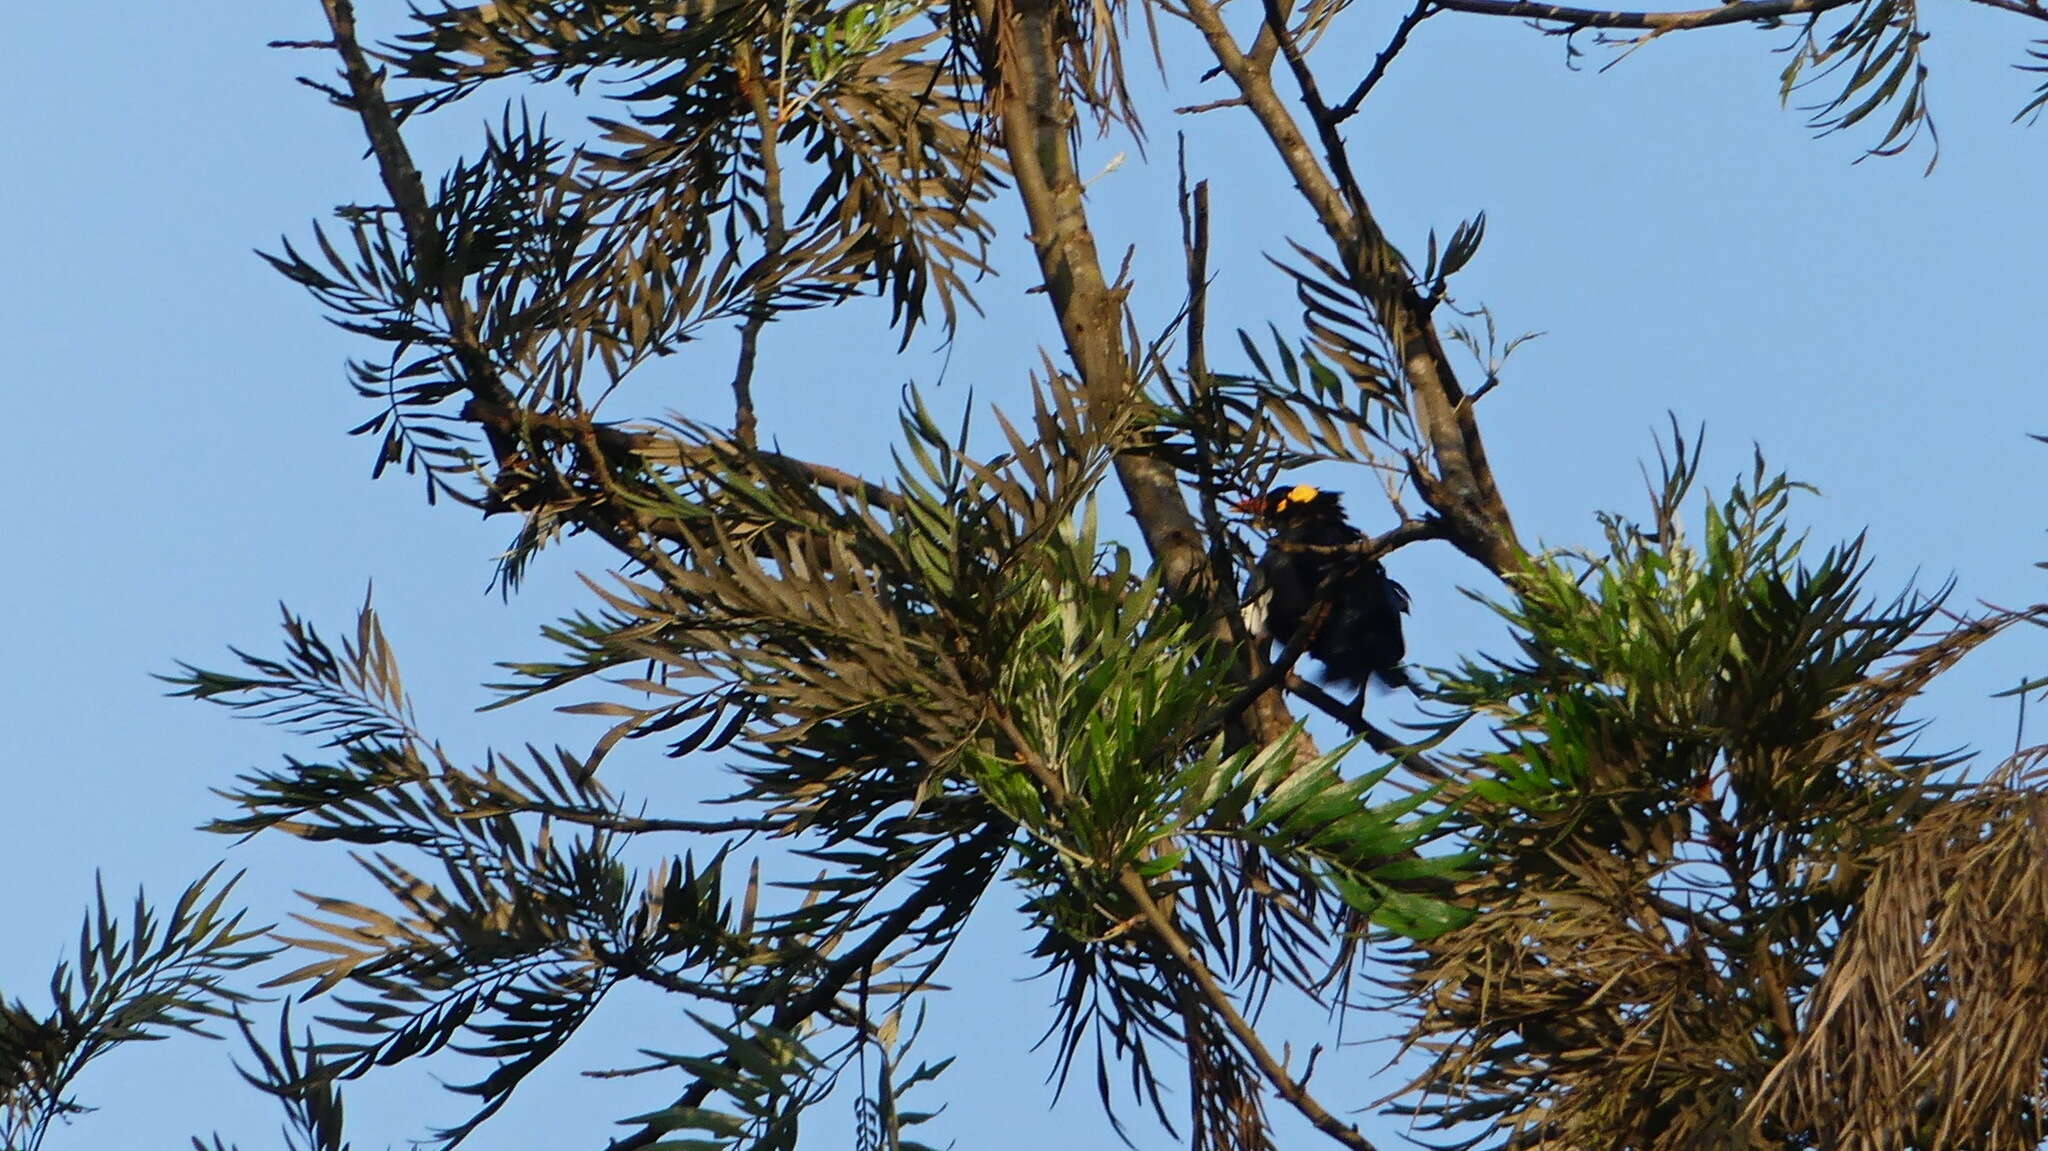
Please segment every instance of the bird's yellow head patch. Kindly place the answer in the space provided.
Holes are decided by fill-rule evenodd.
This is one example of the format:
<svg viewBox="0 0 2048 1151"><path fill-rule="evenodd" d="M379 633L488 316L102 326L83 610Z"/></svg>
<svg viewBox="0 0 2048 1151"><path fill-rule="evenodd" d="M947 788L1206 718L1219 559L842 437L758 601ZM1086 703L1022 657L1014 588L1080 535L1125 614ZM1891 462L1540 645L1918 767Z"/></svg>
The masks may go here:
<svg viewBox="0 0 2048 1151"><path fill-rule="evenodd" d="M1288 509L1313 503L1321 494L1320 490L1311 485L1302 484L1283 491L1273 502L1273 511L1277 513Z"/></svg>
<svg viewBox="0 0 2048 1151"><path fill-rule="evenodd" d="M1302 484L1289 487L1275 488L1264 494L1235 501L1235 507L1260 519L1270 520L1291 515L1330 501L1334 493L1325 492L1311 485Z"/></svg>

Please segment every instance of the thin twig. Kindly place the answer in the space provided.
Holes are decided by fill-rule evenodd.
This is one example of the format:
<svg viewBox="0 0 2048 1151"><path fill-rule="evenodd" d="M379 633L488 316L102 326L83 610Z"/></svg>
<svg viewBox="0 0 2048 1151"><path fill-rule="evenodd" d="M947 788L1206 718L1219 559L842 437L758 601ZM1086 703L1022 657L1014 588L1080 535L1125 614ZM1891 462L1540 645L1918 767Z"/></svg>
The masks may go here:
<svg viewBox="0 0 2048 1151"><path fill-rule="evenodd" d="M1339 123L1355 114L1370 93L1386 75L1393 60L1405 47L1410 36L1418 25L1434 11L1434 0L1417 0L1413 8L1402 20L1386 47L1379 53L1367 74L1357 87L1331 111L1333 119Z"/></svg>
<svg viewBox="0 0 2048 1151"><path fill-rule="evenodd" d="M1174 111L1178 114L1187 115L1193 115L1226 108L1242 106L1246 103L1242 96L1235 96L1199 104L1176 107Z"/></svg>
<svg viewBox="0 0 2048 1151"><path fill-rule="evenodd" d="M1415 748L1412 744L1394 736L1365 719L1358 708L1345 704L1320 686L1297 675L1290 675L1285 685L1288 691L1343 725L1349 733L1360 738L1375 751L1394 759L1415 776L1432 784L1441 783L1452 778L1453 772Z"/></svg>
<svg viewBox="0 0 2048 1151"><path fill-rule="evenodd" d="M1378 1151L1355 1126L1346 1124L1324 1108L1271 1052L1213 974L1153 896L1141 875L1127 866L1119 876L1119 885L1137 906L1153 936L1169 951L1218 1019L1257 1066L1275 1092L1321 1132L1353 1151Z"/></svg>
<svg viewBox="0 0 2048 1151"><path fill-rule="evenodd" d="M1825 12L1860 0L1753 0L1707 8L1673 12L1606 10L1539 3L1528 0L1435 0L1441 9L1484 15L1503 16L1565 25L1576 28L1623 28L1677 31L1782 18L1786 16Z"/></svg>
<svg viewBox="0 0 2048 1151"><path fill-rule="evenodd" d="M1219 426L1213 385L1206 362L1206 336L1209 291L1210 209L1208 181L1188 184L1185 137L1181 137L1178 150L1179 196L1188 291L1185 370L1189 391L1189 407L1199 420L1193 442L1197 465L1196 482L1199 510L1206 540L1211 580L1219 602L1233 600L1234 570L1231 563L1229 530L1220 506L1212 432ZM1247 640L1239 613L1225 610L1222 614L1231 643L1241 645Z"/></svg>
<svg viewBox="0 0 2048 1151"><path fill-rule="evenodd" d="M1345 704L1319 685L1298 675L1288 675L1285 684L1287 690L1344 726L1350 735L1366 737L1369 744L1373 744L1372 733L1383 734L1365 720L1359 708ZM1388 749L1375 745L1375 750L1384 751Z"/></svg>
<svg viewBox="0 0 2048 1151"><path fill-rule="evenodd" d="M787 232L778 141L781 105L770 99L759 53L750 44L743 54L740 85L750 101L760 133L756 150L759 163L764 216L762 257L754 265L760 276L740 332L740 342L732 385L735 409L734 438L749 451L757 446L758 420L751 386L757 360L760 334L771 318L774 290L787 240Z"/></svg>

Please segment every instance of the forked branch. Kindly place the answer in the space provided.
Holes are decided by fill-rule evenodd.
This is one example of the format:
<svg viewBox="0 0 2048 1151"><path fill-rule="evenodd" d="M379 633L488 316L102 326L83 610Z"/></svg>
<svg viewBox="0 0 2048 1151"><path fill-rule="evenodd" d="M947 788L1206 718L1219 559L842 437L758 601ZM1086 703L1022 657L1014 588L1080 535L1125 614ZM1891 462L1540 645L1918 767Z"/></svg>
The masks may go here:
<svg viewBox="0 0 2048 1151"><path fill-rule="evenodd" d="M1223 73L1232 80L1337 251L1347 273L1386 332L1408 392L1419 435L1430 453L1434 471L1415 475L1422 496L1443 519L1446 539L1499 576L1520 568L1523 554L1504 500L1494 480L1471 405L1431 318L1434 304L1415 285L1404 258L1382 231L1361 188L1351 179L1334 109L1325 109L1315 127L1329 157L1329 167L1322 162L1274 84L1269 65L1241 48L1213 0L1188 0L1182 11L1207 41ZM1269 18L1259 38L1287 41L1292 34Z"/></svg>

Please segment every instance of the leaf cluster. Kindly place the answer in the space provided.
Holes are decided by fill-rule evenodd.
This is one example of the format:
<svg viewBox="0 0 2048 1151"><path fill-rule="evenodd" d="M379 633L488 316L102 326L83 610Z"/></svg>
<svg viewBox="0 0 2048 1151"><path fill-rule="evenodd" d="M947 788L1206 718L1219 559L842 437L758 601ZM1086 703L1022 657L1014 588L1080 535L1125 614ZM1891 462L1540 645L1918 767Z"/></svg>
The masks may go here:
<svg viewBox="0 0 2048 1151"><path fill-rule="evenodd" d="M1046 388L1026 429L1001 422L1003 453L984 462L915 403L905 411L902 473L893 489L824 490L809 476L684 424L666 430L696 466L647 472L643 513L674 525L671 544L645 572L590 585L604 606L555 627L561 658L514 665L505 701L602 686L604 697L567 708L613 720L591 756L530 750L467 768L421 733L373 610L338 648L289 615L283 658L243 655L240 673L185 669L186 693L322 737L333 756L244 777L221 833L280 832L374 849L359 859L379 902L316 895L293 946L311 959L278 978L333 1006L301 1061L329 1082L447 1049L491 1062L491 1074L453 1089L480 1100L472 1116L437 1137L459 1142L571 1036L614 985L636 979L729 1011L707 1052L665 1054L636 1073L686 1072L694 1085L642 1123L643 1139L680 1126L722 1131L732 1146L782 1146L800 1116L872 1045L872 1032L928 991L965 921L1000 875L1012 883L1058 989L1052 1028L1063 1069L1096 1037L1097 1079L1109 1101L1108 1058L1128 1058L1137 1094L1165 1115L1155 1044L1198 1044L1211 1070L1196 1101L1205 1147L1266 1146L1258 1077L1241 1040L1186 976L1160 964L1160 928L1135 926L1155 898L1191 909L1189 946L1208 969L1263 999L1278 984L1318 999L1345 972L1368 925L1422 938L1462 921L1440 898L1457 862L1416 855L1435 830L1417 798L1373 804L1384 770L1349 779L1338 771L1351 747L1303 764L1291 742L1231 748L1220 720L1237 688L1210 626L1134 571L1127 551L1098 541L1091 497L1127 430L1094 424L1067 388ZM671 755L735 751L729 817L682 820L632 815L597 782L603 754L631 740L665 740ZM764 833L823 870L810 879L748 880L737 908L726 875L730 850ZM702 865L685 856L642 874L620 862L627 840L667 832L708 833L728 844ZM778 886L801 896L794 904L762 903ZM403 860L424 854L438 877Z"/></svg>
<svg viewBox="0 0 2048 1151"><path fill-rule="evenodd" d="M1484 861L1469 888L1477 918L1416 950L1407 980L1416 1016L1410 1040L1432 1058L1410 1110L1435 1125L1485 1124L1465 1145L1682 1147L1811 1145L1815 1110L1748 1107L1805 1031L1823 971L1835 981L1849 926L1869 916L1881 856L1919 835L1956 784L1962 755L1916 750L1917 725L1903 715L1935 675L2017 617L2001 614L1939 626L1942 592L1871 601L1860 538L1810 558L1785 519L1797 485L1762 465L1706 511L1701 542L1688 541L1680 512L1697 470L1696 450L1678 439L1656 486L1648 524L1608 517L1606 555L1542 558L1514 581L1516 600L1497 609L1517 631L1518 657L1466 663L1443 686L1444 696L1495 719L1497 748L1463 758L1445 795Z"/></svg>
<svg viewBox="0 0 2048 1151"><path fill-rule="evenodd" d="M152 907L140 891L125 919L109 902L102 886L80 929L75 959L58 963L48 983L50 1006L42 1011L15 997L0 1001L0 1145L12 1151L36 1151L55 1124L89 1110L71 1095L73 1084L86 1067L124 1043L161 1040L180 1033L211 1037L210 1022L232 1015L250 997L235 986L235 976L277 953L259 943L265 929L243 927L243 915L228 911L236 879L214 884L217 867L189 885L164 914Z"/></svg>
<svg viewBox="0 0 2048 1151"><path fill-rule="evenodd" d="M1198 30L1305 197L1324 241L1293 244L1278 265L1293 284L1303 323L1266 341L1241 334L1242 372L1207 368L1207 198L1185 186L1186 308L1152 338L1098 254L1075 148L1084 122L1145 133L1123 73L1129 6L1100 0L427 0L409 32L367 45L347 0L324 0L340 84L313 83L363 122L387 196L284 244L270 262L346 328L379 346L351 366L377 468L424 475L429 494L516 515L508 589L541 548L587 530L615 551L591 602L546 633L556 650L510 662L499 706L556 701L608 723L590 749L448 751L424 730L367 604L350 638L334 644L287 612L282 654L183 667L180 692L287 726L321 748L242 776L212 829L356 851L368 892L310 894L274 987L296 987L320 1015L271 1039L242 1019L247 1078L285 1106L295 1146L341 1151L348 1081L402 1062L466 1059L465 1115L436 1142L470 1137L605 1004L635 982L676 995L698 1029L642 1063L595 1072L666 1085L613 1147L797 1147L807 1116L836 1093L856 1095L856 1147L917 1149L906 1104L948 1061L909 1053L974 913L994 898L1015 902L1045 970L1049 1061L1061 1087L1091 1055L1095 1085L1120 1130L1131 1100L1202 1151L1272 1151L1276 1099L1350 1151L1373 1146L1308 1089L1320 1046L1304 1064L1261 1013L1276 999L1327 1012L1359 1003L1358 985L1390 982L1413 1014L1410 1039L1430 1060L1401 1107L1428 1125L1503 1147L1966 1146L2037 1136L2042 1055L2036 799L2016 770L1971 790L1958 753L1926 753L1906 712L1928 682L2022 613L1946 615L1943 597L1871 598L1861 539L1809 556L1787 522L1796 485L1760 462L1706 511L1698 544L1681 518L1698 446L1678 440L1644 522L1605 519L1606 554L1530 556L1486 461L1474 404L1498 383L1503 349L1485 309L1459 310L1449 284L1477 256L1484 216L1409 260L1374 217L1340 130L1424 18L1461 8L1651 33L1757 20L1759 0L1701 14L1595 12L1512 0L1421 3L1351 95L1326 101L1310 58L1346 5L1140 5ZM1315 688L1267 659L1237 596L1249 551L1220 510L1310 462L1378 468L1400 524L1371 547L1445 539L1507 583L1517 649L1452 671L1436 699L1454 712L1424 746L1327 706L1359 738L1317 751L1283 692L1323 707ZM1026 417L998 420L993 454L914 396L885 482L761 449L752 378L767 325L796 310L886 299L901 344L929 323L950 338L990 264L991 199L1012 191L1067 357L1047 357ZM125 938L100 901L75 976L61 968L52 1015L10 1001L0 1018L2 1134L26 1146L73 1112L67 1082L81 1063L118 1041L186 1030L243 1002L222 980L263 957L195 884L167 926L139 905ZM1893 112L1876 149L1901 150L1925 125L1919 9L1907 0L1819 0L1784 75L1785 91L1826 76L1843 84L1814 125L1839 130ZM721 421L600 422L598 412L638 369L726 326L736 335L730 430ZM517 100L496 114L475 151L429 182L402 131L510 79L606 102L560 132ZM684 812L613 793L604 767L623 748L658 749L696 771L717 754L711 802ZM1130 552L1097 500L1113 480L1153 554ZM1445 755L1437 738L1476 717L1485 750ZM1467 390L1445 347L1463 343L1485 381ZM1437 332L1442 309L1484 319L1486 333ZM1989 993L2009 959L2023 986Z"/></svg>
<svg viewBox="0 0 2048 1151"><path fill-rule="evenodd" d="M675 5L673 11L585 0L525 0L474 7L443 3L416 13L416 30L381 49L383 63L414 90L393 102L400 119L441 109L502 78L605 86L621 111L592 118L589 138L564 138L521 107L508 106L476 155L453 164L412 219L400 195L391 207L343 207L335 229L315 228L313 251L286 242L267 260L317 297L340 325L386 344L387 354L351 364L356 389L385 408L355 431L382 436L377 471L395 463L426 476L430 495L519 504L522 484L547 489L553 449L516 427L489 457L480 459L447 400L484 386L535 412L575 417L594 404L582 381L594 365L610 388L648 358L669 354L719 321L762 323L785 311L836 303L871 289L888 298L892 323L907 341L934 304L949 331L985 261L991 226L978 207L1001 185L1002 162L983 143L971 82L949 63L934 13L911 3ZM316 84L351 107L352 94Z"/></svg>

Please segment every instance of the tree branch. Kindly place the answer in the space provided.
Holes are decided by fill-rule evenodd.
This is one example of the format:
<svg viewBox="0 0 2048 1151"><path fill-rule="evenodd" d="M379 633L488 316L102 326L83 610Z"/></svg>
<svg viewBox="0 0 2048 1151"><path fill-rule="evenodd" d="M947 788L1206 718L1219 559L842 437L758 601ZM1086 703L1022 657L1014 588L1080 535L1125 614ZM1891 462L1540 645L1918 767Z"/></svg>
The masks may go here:
<svg viewBox="0 0 2048 1151"><path fill-rule="evenodd" d="M1386 332L1405 383L1416 420L1417 433L1430 449L1436 474L1415 476L1422 496L1445 519L1446 538L1498 576L1519 568L1522 552L1508 510L1493 477L1473 413L1431 319L1432 304L1416 289L1402 256L1380 229L1361 190L1324 168L1272 82L1270 71L1242 51L1213 0L1187 0L1184 12L1208 43L1226 75L1234 82L1338 252L1353 283ZM1324 141L1341 156L1343 146L1327 116L1317 127ZM1261 29L1261 37L1286 36L1268 20Z"/></svg>
<svg viewBox="0 0 2048 1151"><path fill-rule="evenodd" d="M1414 29L1438 7L1432 0L1417 0L1416 4L1400 23L1385 49L1380 52L1363 80L1343 101L1332 110L1334 121L1340 123L1356 113L1370 93L1386 75L1394 58L1403 50Z"/></svg>
<svg viewBox="0 0 2048 1151"><path fill-rule="evenodd" d="M460 369L459 383L473 397L462 413L482 428L500 472L493 479L493 493L507 470L526 462L534 466L545 489L537 499L580 509L579 521L625 555L650 568L660 563L659 550L648 543L646 526L616 505L598 511L546 459L532 459L525 449L527 424L534 414L524 410L482 344L458 274L449 271L445 239L438 230L423 179L405 143L397 117L383 91L381 73L372 68L358 37L352 0L321 0L349 90L343 104L357 115L378 165L380 178L396 210L420 283L429 289L447 324L449 349ZM582 464L593 477L607 474L603 460L585 459Z"/></svg>
<svg viewBox="0 0 2048 1151"><path fill-rule="evenodd" d="M1377 559L1409 544L1426 540L1440 540L1450 538L1447 526L1440 517L1431 515L1422 518L1405 520L1394 528L1377 536L1365 536L1350 543L1326 545L1299 543L1276 540L1269 545L1284 551L1325 555L1358 555L1368 559Z"/></svg>
<svg viewBox="0 0 2048 1151"><path fill-rule="evenodd" d="M1249 1023L1168 914L1153 897L1141 876L1134 869L1124 868L1118 878L1122 889L1136 904L1154 938L1166 948L1211 1010L1260 1070L1274 1091L1317 1129L1352 1151L1377 1151L1374 1144L1353 1126L1342 1122L1321 1105L1264 1044L1256 1029Z"/></svg>
<svg viewBox="0 0 2048 1151"><path fill-rule="evenodd" d="M1623 28L1667 32L1777 19L1785 16L1825 12L1860 0L1750 0L1708 8L1674 12L1629 11L1572 7L1519 0L1436 0L1437 8L1482 15L1510 17L1563 24L1577 28Z"/></svg>
<svg viewBox="0 0 2048 1151"><path fill-rule="evenodd" d="M1326 600L1315 605L1305 616L1295 635L1289 638L1281 653L1238 691L1189 741L1198 740L1220 729L1234 720L1261 697L1287 681L1293 668L1322 629L1331 608L1330 602ZM1271 637L1258 637L1263 648Z"/></svg>
<svg viewBox="0 0 2048 1151"><path fill-rule="evenodd" d="M1137 379L1124 341L1125 289L1112 287L1105 277L1086 209L1071 136L1077 110L1061 79L1059 46L1064 16L1049 0L975 0L982 81L990 95L1015 187L1030 224L1030 238L1069 358L1081 382L1083 402L1092 419L1107 423L1138 398ZM1170 463L1140 452L1118 452L1113 468L1150 552L1172 594L1206 608L1228 610L1232 589L1214 586L1201 531ZM1278 692L1267 694L1249 710L1247 718L1254 739L1267 743L1286 736L1294 722Z"/></svg>
<svg viewBox="0 0 2048 1151"><path fill-rule="evenodd" d="M1061 81L1058 65L1059 20L1048 0L977 0L975 7L981 25L983 83L993 95L1002 140L1030 226L1030 237L1048 296L1091 417L1105 422L1134 397L1135 377L1122 337L1124 320L1123 291L1113 290L1105 277L1083 199L1084 186L1075 165L1069 132L1077 112ZM1202 586L1206 567L1199 532L1169 464L1142 455L1121 453L1114 467L1152 554L1162 567L1170 586L1183 593Z"/></svg>
<svg viewBox="0 0 2048 1151"><path fill-rule="evenodd" d="M1323 162L1350 210L1361 217L1365 214L1363 192L1353 171L1339 126L1345 117L1335 113L1322 95L1299 35L1287 26L1287 13L1281 0L1264 0L1265 21L1255 44L1274 43L1296 84L1302 106L1323 148ZM1270 67L1260 66L1251 73L1270 83Z"/></svg>
<svg viewBox="0 0 2048 1151"><path fill-rule="evenodd" d="M788 241L778 140L781 107L778 99L771 102L760 54L750 43L740 55L740 84L751 105L761 133L757 146L764 214L762 238L765 251L756 266L761 274L740 333L740 343L732 385L735 411L734 438L747 449L756 448L758 423L752 390L760 334L771 317L774 277Z"/></svg>
<svg viewBox="0 0 2048 1151"><path fill-rule="evenodd" d="M1746 0L1714 7L1668 12L1586 8L1517 0L1432 0L1435 8L1481 15L1509 17L1563 25L1567 28L1610 28L1646 30L1658 34L1743 23L1777 20L1788 16L1817 14L1861 2L1857 0ZM2025 0L1970 0L1975 3L2048 22L2048 7Z"/></svg>

